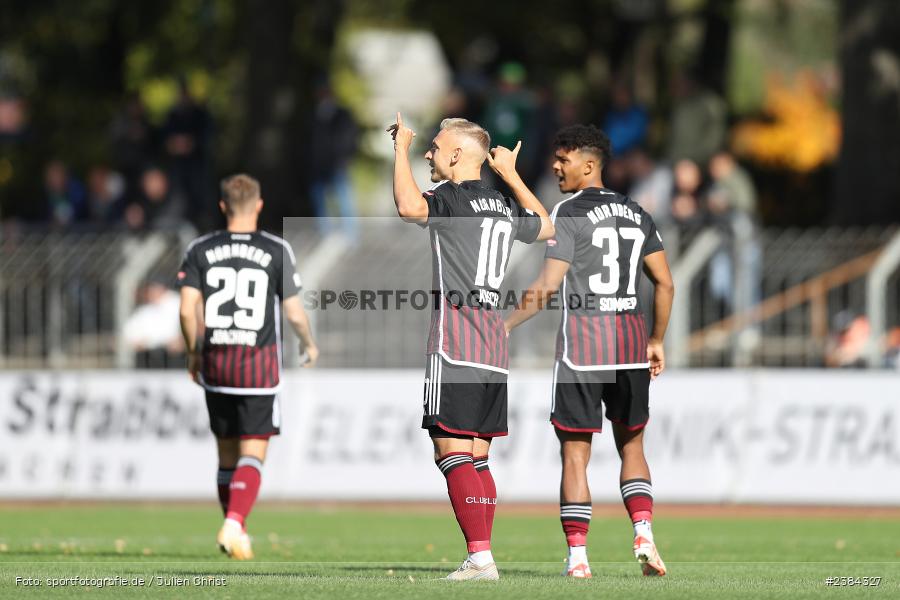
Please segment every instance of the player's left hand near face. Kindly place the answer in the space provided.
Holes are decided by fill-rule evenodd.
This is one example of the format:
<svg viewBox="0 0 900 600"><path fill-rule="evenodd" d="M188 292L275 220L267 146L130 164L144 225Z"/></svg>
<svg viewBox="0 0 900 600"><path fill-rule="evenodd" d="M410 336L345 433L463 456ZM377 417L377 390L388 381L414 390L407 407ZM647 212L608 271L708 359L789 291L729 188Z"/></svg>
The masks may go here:
<svg viewBox="0 0 900 600"><path fill-rule="evenodd" d="M313 345L302 348L301 346L301 356L305 356L305 360L301 364L303 368L308 368L313 367L316 363L319 356L319 351L317 346Z"/></svg>
<svg viewBox="0 0 900 600"><path fill-rule="evenodd" d="M405 151L409 149L416 134L412 129L404 125L400 111L396 116L396 122L388 127L386 131L390 133L395 145L395 150L401 150Z"/></svg>
<svg viewBox="0 0 900 600"><path fill-rule="evenodd" d="M508 177L516 173L515 165L522 144L520 140L512 150L501 146L497 146L490 150L487 159L490 167L502 178Z"/></svg>
<svg viewBox="0 0 900 600"><path fill-rule="evenodd" d="M665 368L665 361L664 350L662 342L658 342L650 340L647 347L647 355L648 359L651 379L655 379Z"/></svg>
<svg viewBox="0 0 900 600"><path fill-rule="evenodd" d="M202 356L198 353L189 353L187 358L189 375L194 382L200 384L199 376L202 366Z"/></svg>

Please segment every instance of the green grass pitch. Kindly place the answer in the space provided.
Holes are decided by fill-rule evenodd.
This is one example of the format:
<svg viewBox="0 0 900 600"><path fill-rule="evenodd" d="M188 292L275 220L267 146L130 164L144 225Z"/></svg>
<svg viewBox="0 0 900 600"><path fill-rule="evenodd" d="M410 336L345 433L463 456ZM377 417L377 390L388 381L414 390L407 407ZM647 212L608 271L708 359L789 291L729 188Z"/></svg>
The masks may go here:
<svg viewBox="0 0 900 600"><path fill-rule="evenodd" d="M560 577L566 547L553 509L529 514L500 507L494 533L494 552L502 575L499 582L450 583L439 579L455 568L464 554L464 545L448 506L446 512L425 508L325 508L260 505L250 519L257 559L248 563L232 562L217 552L213 540L221 519L215 507L162 505L0 506L0 598L87 597L126 598L382 598L525 599L538 598L741 598L900 597L900 520L867 518L669 518L659 509L654 529L657 541L670 572L665 578L644 578L630 555L631 529L625 518L594 518L588 542L594 579L574 581ZM145 587L48 587L47 578L144 577ZM881 577L879 587L826 587L826 577ZM159 585L155 577L184 579L186 586ZM44 583L38 588L16 583L16 578L36 578ZM209 577L223 579L227 585L215 587Z"/></svg>

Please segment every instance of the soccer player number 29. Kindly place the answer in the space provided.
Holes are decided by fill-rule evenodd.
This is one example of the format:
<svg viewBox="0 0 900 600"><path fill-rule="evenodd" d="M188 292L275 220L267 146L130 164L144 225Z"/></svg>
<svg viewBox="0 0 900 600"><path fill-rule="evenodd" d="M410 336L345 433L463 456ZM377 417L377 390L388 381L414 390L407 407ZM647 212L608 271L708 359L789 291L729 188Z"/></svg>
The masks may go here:
<svg viewBox="0 0 900 600"><path fill-rule="evenodd" d="M205 310L205 323L207 327L217 329L226 329L234 326L242 329L258 331L264 325L268 282L269 278L264 270L253 268L243 268L239 270L229 267L212 267L207 271L206 284L218 290L207 299ZM233 315L218 314L221 306L233 299L238 308Z"/></svg>

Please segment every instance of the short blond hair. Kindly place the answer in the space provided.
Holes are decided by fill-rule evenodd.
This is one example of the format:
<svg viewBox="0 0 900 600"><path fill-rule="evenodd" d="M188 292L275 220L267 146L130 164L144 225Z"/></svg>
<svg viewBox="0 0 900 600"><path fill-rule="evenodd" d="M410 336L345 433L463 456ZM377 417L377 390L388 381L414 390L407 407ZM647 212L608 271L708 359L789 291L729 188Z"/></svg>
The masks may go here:
<svg viewBox="0 0 900 600"><path fill-rule="evenodd" d="M468 138L477 144L484 154L482 158L486 157L490 149L490 135L482 126L463 118L444 118L439 126L441 130L447 129L458 133Z"/></svg>
<svg viewBox="0 0 900 600"><path fill-rule="evenodd" d="M242 173L229 176L222 180L220 185L221 195L221 199L226 205L230 213L243 213L251 211L256 201L260 199L261 190L259 182L251 176Z"/></svg>

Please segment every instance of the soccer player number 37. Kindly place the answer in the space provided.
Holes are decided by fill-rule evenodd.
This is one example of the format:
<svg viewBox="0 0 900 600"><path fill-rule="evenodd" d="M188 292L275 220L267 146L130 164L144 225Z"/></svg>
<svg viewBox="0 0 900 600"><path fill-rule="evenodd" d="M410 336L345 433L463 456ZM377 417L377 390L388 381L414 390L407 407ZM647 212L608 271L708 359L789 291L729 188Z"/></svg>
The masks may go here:
<svg viewBox="0 0 900 600"><path fill-rule="evenodd" d="M269 279L265 271L255 268L243 268L239 270L229 267L213 267L208 270L206 277L206 284L218 290L207 298L205 310L205 323L208 328L225 329L235 326L241 329L258 331L264 325L268 282ZM232 315L219 314L222 305L234 299L237 309Z"/></svg>
<svg viewBox="0 0 900 600"><path fill-rule="evenodd" d="M605 273L597 273L590 276L588 281L591 291L598 294L610 295L618 292L620 273L619 258L620 254L619 243L619 235L624 239L633 240L629 263L629 278L626 294L635 294L637 269L644 238L644 234L639 228L631 227L618 229L611 227L599 227L594 230L591 243L602 250L606 249L602 259L603 266L609 270Z"/></svg>

